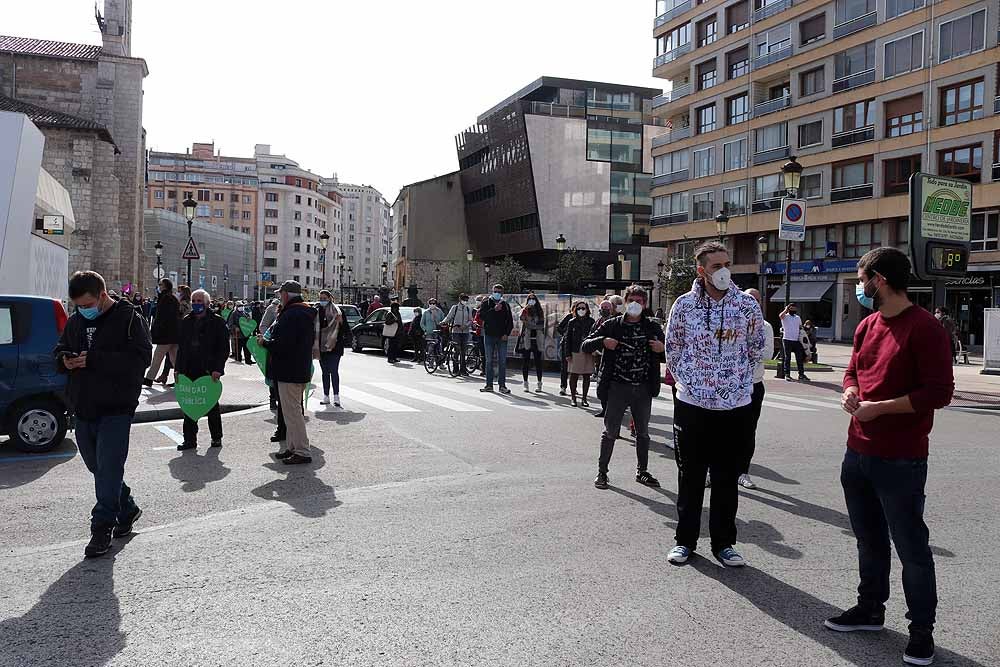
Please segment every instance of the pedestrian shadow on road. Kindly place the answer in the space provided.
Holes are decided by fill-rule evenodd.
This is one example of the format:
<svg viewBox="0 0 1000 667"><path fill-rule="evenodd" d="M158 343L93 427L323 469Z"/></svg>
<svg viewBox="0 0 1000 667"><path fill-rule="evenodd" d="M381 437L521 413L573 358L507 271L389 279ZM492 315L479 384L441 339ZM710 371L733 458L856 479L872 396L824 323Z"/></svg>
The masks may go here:
<svg viewBox="0 0 1000 667"><path fill-rule="evenodd" d="M287 466L279 461L265 464L264 467L287 475L282 479L276 479L252 490L253 495L266 500L287 503L295 513L308 518L319 518L325 516L329 510L343 504L336 497L334 488L315 475L318 470L325 466L324 451L314 446L311 452L313 460L311 464Z"/></svg>
<svg viewBox="0 0 1000 667"><path fill-rule="evenodd" d="M67 438L56 448L44 454L35 456L29 459L20 457L32 457L15 449L9 440L0 444L3 453L0 457L0 464L4 465L3 473L0 477L0 490L10 489L31 483L40 478L58 466L75 458L78 450L73 440ZM4 459L18 457L18 461L5 462Z"/></svg>
<svg viewBox="0 0 1000 667"><path fill-rule="evenodd" d="M737 572L703 558L695 558L690 561L690 567L721 584L741 596L764 613L801 635L835 652L845 663L862 667L872 667L879 664L896 665L908 639L904 634L888 629L875 633L839 633L826 629L822 624L824 619L837 615L843 611L812 595L796 588L756 568L746 567ZM934 663L965 667L986 667L981 663L937 646ZM882 656L884 660L874 661L872 656Z"/></svg>
<svg viewBox="0 0 1000 667"><path fill-rule="evenodd" d="M57 664L65 666L106 665L126 646L126 635L120 630L121 614L119 601L114 591L113 570L117 552L131 537L116 540L112 552L100 558L82 560L69 569L42 594L32 608L22 616L8 618L0 622L0 665L19 665Z"/></svg>
<svg viewBox="0 0 1000 667"><path fill-rule="evenodd" d="M199 491L205 488L208 483L223 480L232 470L225 466L219 458L222 448L216 447L211 447L206 450L204 455L198 455L198 449L185 450L169 461L168 466L172 477L183 483L181 489L185 492Z"/></svg>
<svg viewBox="0 0 1000 667"><path fill-rule="evenodd" d="M320 421L331 421L341 425L349 424L359 422L366 418L367 413L350 411L337 409L331 410L317 410L313 412L313 416Z"/></svg>
<svg viewBox="0 0 1000 667"><path fill-rule="evenodd" d="M798 481L787 477L776 471L760 464L752 463L750 469L749 474L754 477L757 477L778 483L790 485L800 485Z"/></svg>

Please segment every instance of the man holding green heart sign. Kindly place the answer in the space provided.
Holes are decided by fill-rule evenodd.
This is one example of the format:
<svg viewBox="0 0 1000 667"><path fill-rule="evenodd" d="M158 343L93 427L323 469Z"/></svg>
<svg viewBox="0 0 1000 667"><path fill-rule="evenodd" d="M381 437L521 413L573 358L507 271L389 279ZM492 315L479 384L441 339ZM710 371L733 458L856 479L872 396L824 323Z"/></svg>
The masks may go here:
<svg viewBox="0 0 1000 667"><path fill-rule="evenodd" d="M175 388L175 395L185 415L183 425L183 443L176 447L180 451L197 448L198 419L207 414L212 447L221 447L223 434L221 414L218 403L222 392L221 377L224 373L226 360L229 352L229 336L225 322L220 316L209 311L210 295L204 290L198 289L192 295L192 312L182 320L180 327L180 339L176 368L178 379Z"/></svg>

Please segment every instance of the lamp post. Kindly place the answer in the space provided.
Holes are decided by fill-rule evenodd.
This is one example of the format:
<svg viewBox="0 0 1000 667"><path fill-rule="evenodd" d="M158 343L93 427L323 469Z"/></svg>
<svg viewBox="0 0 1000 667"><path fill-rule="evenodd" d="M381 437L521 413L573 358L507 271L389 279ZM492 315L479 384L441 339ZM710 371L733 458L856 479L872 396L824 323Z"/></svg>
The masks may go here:
<svg viewBox="0 0 1000 667"><path fill-rule="evenodd" d="M787 195L792 198L797 197L803 167L797 161L795 156L791 156L788 161L781 168L782 174ZM792 240L786 240L785 273L785 303L786 307L790 302L791 280L792 246Z"/></svg>
<svg viewBox="0 0 1000 667"><path fill-rule="evenodd" d="M487 262L484 266L485 278L485 282L484 291L488 291L490 287L489 281L489 277L491 268Z"/></svg>
<svg viewBox="0 0 1000 667"><path fill-rule="evenodd" d="M381 266L382 272L382 284L383 288L388 289L388 283L387 278L388 266L387 262L382 262Z"/></svg>
<svg viewBox="0 0 1000 667"><path fill-rule="evenodd" d="M625 280L624 271L625 254L624 254L623 250L619 250L617 254L617 260L619 264L619 271L620 279L624 281Z"/></svg>
<svg viewBox="0 0 1000 667"><path fill-rule="evenodd" d="M183 208L187 223L188 229L188 246L190 246L193 239L192 234L192 230L193 220L197 211L197 202L188 196L182 203ZM187 275L186 282L189 287L191 286L191 259L187 259Z"/></svg>
<svg viewBox="0 0 1000 667"><path fill-rule="evenodd" d="M326 262L327 255L326 251L330 236L328 234L325 229L320 236L320 244L322 252L321 256L322 258L322 289L326 289L326 276L327 260Z"/></svg>
<svg viewBox="0 0 1000 667"><path fill-rule="evenodd" d="M162 254L163 246L159 239L154 246L156 258L156 277L157 281L163 280L164 275L163 270L161 264L161 258Z"/></svg>
<svg viewBox="0 0 1000 667"><path fill-rule="evenodd" d="M354 298L356 303L360 301L360 300L356 298L356 295L353 290L353 269L352 265L347 267L348 279L348 291L352 294L352 298Z"/></svg>
<svg viewBox="0 0 1000 667"><path fill-rule="evenodd" d="M661 258L657 264L657 290L658 288L657 301L658 305L662 308L663 298L663 274L665 265Z"/></svg>
<svg viewBox="0 0 1000 667"><path fill-rule="evenodd" d="M563 234L561 232L556 239L555 244L558 255L556 271L557 283L557 294L561 292L561 263L566 244L566 240Z"/></svg>
<svg viewBox="0 0 1000 667"><path fill-rule="evenodd" d="M466 253L467 265L467 283L468 289L471 289L471 269L473 258L473 251L469 248Z"/></svg>
<svg viewBox="0 0 1000 667"><path fill-rule="evenodd" d="M434 296L436 301L438 297L439 279L440 267L436 265L435 270L435 289Z"/></svg>
<svg viewBox="0 0 1000 667"><path fill-rule="evenodd" d="M341 301L344 302L344 289L343 280L344 268L346 257L342 252L338 257L339 265L339 280L341 292Z"/></svg>
<svg viewBox="0 0 1000 667"><path fill-rule="evenodd" d="M724 210L721 210L715 218L718 237L720 243L724 244L727 235L729 218L726 214Z"/></svg>
<svg viewBox="0 0 1000 667"><path fill-rule="evenodd" d="M768 242L767 237L762 235L757 240L757 244L760 261L759 263L760 269L760 289L762 300L763 315L766 320L767 316L767 278L764 269L765 260L768 250Z"/></svg>

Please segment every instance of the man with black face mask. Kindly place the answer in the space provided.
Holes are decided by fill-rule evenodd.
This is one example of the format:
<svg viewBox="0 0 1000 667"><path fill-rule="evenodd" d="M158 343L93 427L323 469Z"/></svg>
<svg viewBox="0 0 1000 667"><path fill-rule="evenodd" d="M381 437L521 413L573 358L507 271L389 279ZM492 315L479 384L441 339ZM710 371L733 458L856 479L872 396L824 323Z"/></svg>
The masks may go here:
<svg viewBox="0 0 1000 667"><path fill-rule="evenodd" d="M783 365L784 377L786 381L792 381L790 365L791 355L795 354L798 371L798 377L800 381L810 381L804 372L805 351L800 339L802 324L801 319L797 313L797 304L789 303L779 315L782 325Z"/></svg>

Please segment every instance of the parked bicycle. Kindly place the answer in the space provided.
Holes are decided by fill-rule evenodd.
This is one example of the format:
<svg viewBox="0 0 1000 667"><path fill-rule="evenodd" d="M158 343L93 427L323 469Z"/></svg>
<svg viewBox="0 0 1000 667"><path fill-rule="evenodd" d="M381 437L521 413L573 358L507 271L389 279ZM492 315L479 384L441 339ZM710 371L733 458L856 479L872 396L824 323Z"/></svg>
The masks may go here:
<svg viewBox="0 0 1000 667"><path fill-rule="evenodd" d="M460 375L462 370L461 365L460 344L455 340L450 338L447 326L436 330L427 338L423 362L425 370L430 374L435 373L438 368L444 367L452 377ZM482 362L478 349L471 343L466 346L466 356L465 373L472 373L477 372Z"/></svg>

